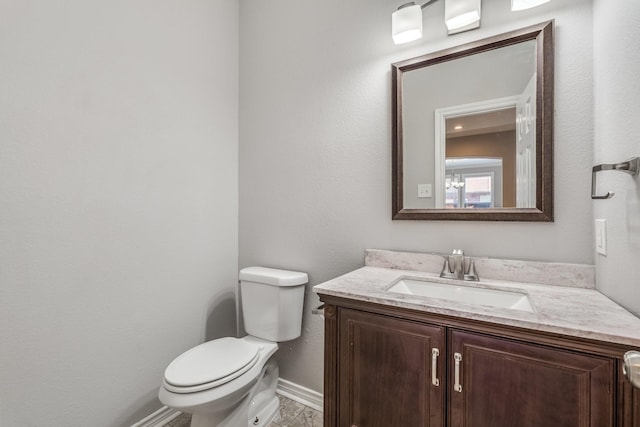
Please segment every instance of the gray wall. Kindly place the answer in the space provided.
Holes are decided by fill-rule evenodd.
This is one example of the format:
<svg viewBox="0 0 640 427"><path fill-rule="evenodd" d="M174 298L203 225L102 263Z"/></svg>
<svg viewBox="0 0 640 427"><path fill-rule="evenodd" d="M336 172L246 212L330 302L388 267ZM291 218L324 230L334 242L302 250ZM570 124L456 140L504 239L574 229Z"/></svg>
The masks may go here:
<svg viewBox="0 0 640 427"><path fill-rule="evenodd" d="M309 313L318 298L310 292L311 286L363 265L363 249L375 248L446 252L459 246L472 255L531 260L593 263L592 203L589 198L593 132L590 124L593 111L592 46L592 2L581 0L554 1L530 11L510 13L508 1L484 1L481 29L448 37L443 22L444 2L438 2L424 11L425 36L420 41L402 46L393 45L390 34L390 14L401 2L340 1L308 2L274 0L262 2L242 0L241 5L240 184L240 267L254 264L299 269L310 273L302 338L280 346L281 377L318 391L322 390L322 319ZM390 63L536 23L556 18L555 187L556 222L552 223L423 222L391 221L391 124Z"/></svg>
<svg viewBox="0 0 640 427"><path fill-rule="evenodd" d="M237 280L238 6L234 0L149 1L0 0L0 295L0 426L5 427L44 426L129 426L161 406L156 395L166 365L180 352L211 337L235 333L233 292Z"/></svg>
<svg viewBox="0 0 640 427"><path fill-rule="evenodd" d="M640 68L640 29L637 24L640 17L640 4L632 0L609 1L595 0L594 5L594 57L595 105L594 112L595 146L594 163L615 163L640 155L640 138L638 134L638 121L640 117L640 82L638 75ZM595 218L607 219L607 256L595 255L598 289L634 313L640 316L640 299L638 286L640 281L640 178L617 172L603 172L598 175L599 192L613 191L616 195L611 200L593 200Z"/></svg>

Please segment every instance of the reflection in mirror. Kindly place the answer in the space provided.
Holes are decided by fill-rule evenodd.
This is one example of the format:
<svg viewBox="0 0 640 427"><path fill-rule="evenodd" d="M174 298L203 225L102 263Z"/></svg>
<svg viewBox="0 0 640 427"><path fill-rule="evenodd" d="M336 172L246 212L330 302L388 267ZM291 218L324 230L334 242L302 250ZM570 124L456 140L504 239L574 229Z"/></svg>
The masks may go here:
<svg viewBox="0 0 640 427"><path fill-rule="evenodd" d="M394 163L393 208L394 219L436 219L552 221L552 121L553 61L552 22L543 24L429 55L393 64L394 114ZM432 197L420 189L433 187Z"/></svg>
<svg viewBox="0 0 640 427"><path fill-rule="evenodd" d="M516 109L526 111L525 105L535 102L535 68L536 46L535 41L527 41L452 61L445 62L411 71L403 76L403 135L405 179L404 186L404 200L406 208L444 208L443 166L445 157L461 157L478 156L499 157L503 154L510 155L509 164L515 164L516 140ZM418 184L434 182L435 198L419 198L413 190ZM460 67L473 72L463 79L458 75ZM505 185L515 187L516 175L511 174L509 183L505 179ZM425 160L424 152L433 153L433 161L429 163ZM531 129L529 141L535 145L535 130ZM458 154L449 154L452 144L456 146ZM504 206L516 207L516 202ZM532 120L536 122L534 109ZM524 208L529 202L520 205Z"/></svg>
<svg viewBox="0 0 640 427"><path fill-rule="evenodd" d="M445 208L485 208L504 207L503 197L507 200L508 206L511 195L509 191L503 191L503 158L463 157L451 158L447 157L445 163Z"/></svg>

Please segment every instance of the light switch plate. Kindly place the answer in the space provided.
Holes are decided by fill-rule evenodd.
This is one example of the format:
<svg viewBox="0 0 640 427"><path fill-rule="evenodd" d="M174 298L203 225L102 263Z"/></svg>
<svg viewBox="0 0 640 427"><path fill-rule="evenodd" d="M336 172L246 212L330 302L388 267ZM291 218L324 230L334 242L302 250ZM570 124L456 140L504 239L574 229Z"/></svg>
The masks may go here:
<svg viewBox="0 0 640 427"><path fill-rule="evenodd" d="M428 198L432 197L432 189L431 184L418 184L418 198Z"/></svg>
<svg viewBox="0 0 640 427"><path fill-rule="evenodd" d="M595 219L595 245L597 253L601 254L606 256L607 252L607 247L606 224L606 219Z"/></svg>

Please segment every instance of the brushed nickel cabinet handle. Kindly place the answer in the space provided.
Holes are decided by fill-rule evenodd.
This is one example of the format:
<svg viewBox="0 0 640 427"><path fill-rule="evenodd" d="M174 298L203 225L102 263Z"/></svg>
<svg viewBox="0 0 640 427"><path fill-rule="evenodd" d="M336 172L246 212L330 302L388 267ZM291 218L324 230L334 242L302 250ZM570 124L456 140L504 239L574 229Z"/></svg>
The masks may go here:
<svg viewBox="0 0 640 427"><path fill-rule="evenodd" d="M435 386L439 386L439 380L437 377L437 360L440 353L438 348L432 348L432 363L431 367L432 377L432 384Z"/></svg>
<svg viewBox="0 0 640 427"><path fill-rule="evenodd" d="M623 373L633 386L640 389L640 351L632 351L625 352L624 358L623 369Z"/></svg>
<svg viewBox="0 0 640 427"><path fill-rule="evenodd" d="M458 392L462 392L462 386L460 383L460 363L462 360L462 355L459 353L454 353L454 360L455 364L454 373L455 378L453 379L455 380L454 387L454 391Z"/></svg>

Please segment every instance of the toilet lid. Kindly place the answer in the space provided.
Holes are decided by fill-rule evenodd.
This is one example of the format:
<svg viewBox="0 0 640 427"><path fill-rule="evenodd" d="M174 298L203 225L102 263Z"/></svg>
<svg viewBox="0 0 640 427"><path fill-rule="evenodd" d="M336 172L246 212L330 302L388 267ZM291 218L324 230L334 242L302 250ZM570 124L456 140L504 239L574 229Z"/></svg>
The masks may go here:
<svg viewBox="0 0 640 427"><path fill-rule="evenodd" d="M207 384L208 388L223 384L241 375L253 366L258 360L260 346L237 338L226 337L204 343L189 350L177 357L165 370L165 380L168 384L179 387L190 387Z"/></svg>

